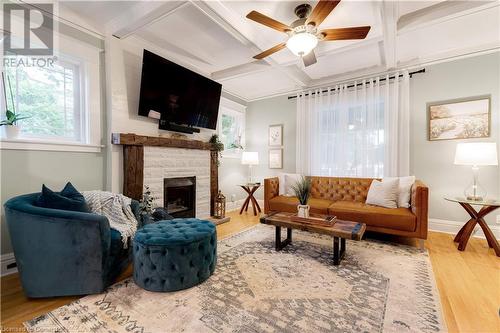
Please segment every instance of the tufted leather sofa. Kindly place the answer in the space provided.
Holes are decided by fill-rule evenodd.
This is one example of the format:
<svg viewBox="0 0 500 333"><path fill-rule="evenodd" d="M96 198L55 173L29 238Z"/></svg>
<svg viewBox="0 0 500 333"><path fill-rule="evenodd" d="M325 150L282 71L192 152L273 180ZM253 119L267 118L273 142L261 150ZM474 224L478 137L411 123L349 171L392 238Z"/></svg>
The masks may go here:
<svg viewBox="0 0 500 333"><path fill-rule="evenodd" d="M215 271L217 244L216 229L213 223L193 218L177 219L160 221L156 223L149 224L137 231L134 240L134 279L137 285L149 291L174 291L188 288L196 285L206 280Z"/></svg>
<svg viewBox="0 0 500 333"><path fill-rule="evenodd" d="M312 176L311 181L311 195L309 201L310 209L312 213L335 215L339 219L365 223L368 230L384 233L423 239L427 239L428 217L428 187L418 180L412 185L410 208L398 208L392 209L364 204L373 178L355 178L321 177ZM297 212L298 200L294 197L279 195L279 177L264 180L264 208L265 214L272 211Z"/></svg>

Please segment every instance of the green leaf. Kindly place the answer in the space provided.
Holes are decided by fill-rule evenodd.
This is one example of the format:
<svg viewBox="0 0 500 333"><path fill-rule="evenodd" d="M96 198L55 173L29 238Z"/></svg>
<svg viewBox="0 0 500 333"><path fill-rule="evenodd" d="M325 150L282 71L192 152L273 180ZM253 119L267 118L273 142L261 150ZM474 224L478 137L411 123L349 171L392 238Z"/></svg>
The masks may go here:
<svg viewBox="0 0 500 333"><path fill-rule="evenodd" d="M16 115L12 111L8 110L6 112L6 116L7 120L12 121L14 118L15 120Z"/></svg>

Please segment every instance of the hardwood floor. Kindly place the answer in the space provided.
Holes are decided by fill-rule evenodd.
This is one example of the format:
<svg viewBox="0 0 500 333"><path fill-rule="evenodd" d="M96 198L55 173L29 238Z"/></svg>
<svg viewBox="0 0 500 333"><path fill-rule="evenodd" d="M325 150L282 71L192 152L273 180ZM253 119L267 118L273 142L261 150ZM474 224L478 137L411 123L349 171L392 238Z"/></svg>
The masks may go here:
<svg viewBox="0 0 500 333"><path fill-rule="evenodd" d="M445 319L450 332L500 332L500 319L499 315L500 297L500 260L488 246L485 240L477 239L471 239L465 252L461 252L456 249L452 235L434 232L430 232L425 245L429 252L437 284L439 290ZM23 322L45 313L79 298L80 297L68 297L48 299L27 299L23 293L17 273L1 278L1 324L0 331L23 332ZM241 215L236 211L227 214L232 217L230 222L217 226L217 236L221 239L259 223L259 219L250 213ZM416 245L413 240L399 239L383 235L384 239ZM131 275L131 266L120 276L121 280Z"/></svg>

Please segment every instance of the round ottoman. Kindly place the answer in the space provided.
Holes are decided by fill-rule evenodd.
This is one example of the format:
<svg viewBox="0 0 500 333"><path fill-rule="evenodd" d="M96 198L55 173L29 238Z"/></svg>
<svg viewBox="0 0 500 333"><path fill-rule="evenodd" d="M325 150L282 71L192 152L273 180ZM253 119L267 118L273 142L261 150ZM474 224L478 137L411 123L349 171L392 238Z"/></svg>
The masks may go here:
<svg viewBox="0 0 500 333"><path fill-rule="evenodd" d="M210 222L193 218L165 220L145 226L136 232L133 247L134 279L137 285L149 291L174 291L188 288L196 285L207 279L215 271L217 241L215 225Z"/></svg>

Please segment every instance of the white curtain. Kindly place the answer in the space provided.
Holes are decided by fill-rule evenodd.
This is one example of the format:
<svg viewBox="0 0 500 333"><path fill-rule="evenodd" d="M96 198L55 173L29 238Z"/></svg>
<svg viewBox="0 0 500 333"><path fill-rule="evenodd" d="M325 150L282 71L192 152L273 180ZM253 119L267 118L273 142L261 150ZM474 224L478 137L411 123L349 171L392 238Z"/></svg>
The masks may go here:
<svg viewBox="0 0 500 333"><path fill-rule="evenodd" d="M389 79L389 75L382 77L353 82L351 87L347 84L300 93L297 97L297 129L296 172L305 175L371 177L396 176L405 176L409 174L409 73L405 71L400 73L395 73L396 79Z"/></svg>

